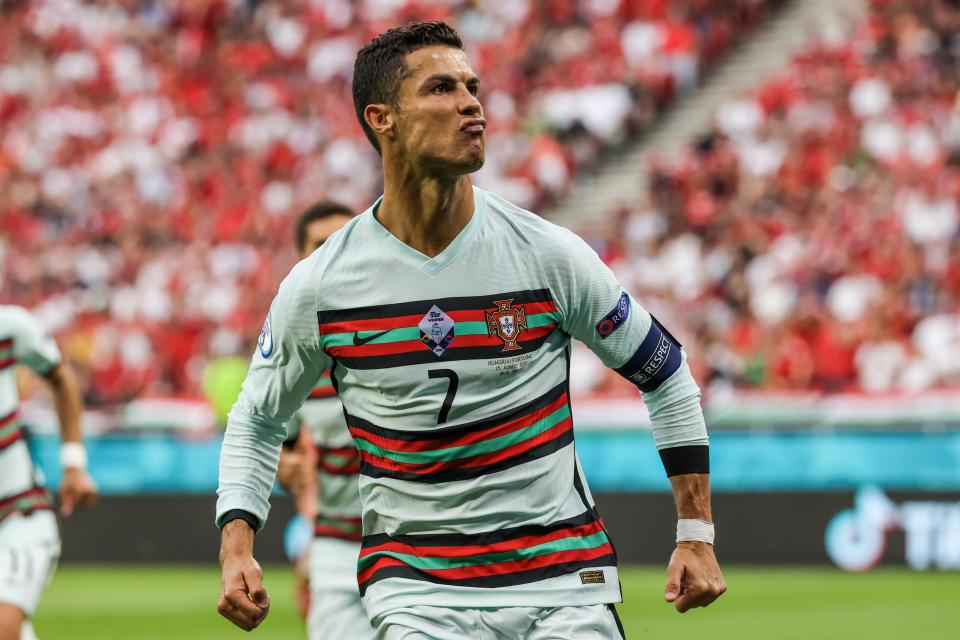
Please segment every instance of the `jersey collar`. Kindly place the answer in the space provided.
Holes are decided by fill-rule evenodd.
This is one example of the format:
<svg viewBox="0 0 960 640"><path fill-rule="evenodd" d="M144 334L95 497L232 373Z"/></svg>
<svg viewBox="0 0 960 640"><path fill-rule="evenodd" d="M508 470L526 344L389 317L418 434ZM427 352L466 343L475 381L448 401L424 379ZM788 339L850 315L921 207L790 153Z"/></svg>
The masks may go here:
<svg viewBox="0 0 960 640"><path fill-rule="evenodd" d="M382 194L367 212L367 224L371 232L387 251L414 267L433 275L454 261L477 233L486 210L486 193L474 186L473 188L475 209L468 223L442 252L433 257L429 257L400 240L386 229L376 218L375 214L383 198Z"/></svg>

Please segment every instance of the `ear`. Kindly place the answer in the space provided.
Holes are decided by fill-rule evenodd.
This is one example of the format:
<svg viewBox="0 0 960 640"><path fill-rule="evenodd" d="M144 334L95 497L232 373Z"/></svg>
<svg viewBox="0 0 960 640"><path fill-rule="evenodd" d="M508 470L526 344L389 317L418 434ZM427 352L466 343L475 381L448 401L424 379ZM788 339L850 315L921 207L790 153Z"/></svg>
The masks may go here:
<svg viewBox="0 0 960 640"><path fill-rule="evenodd" d="M365 122L378 137L384 137L391 140L395 132L395 127L396 123L394 111L389 105L383 104L370 104L365 107L363 115Z"/></svg>

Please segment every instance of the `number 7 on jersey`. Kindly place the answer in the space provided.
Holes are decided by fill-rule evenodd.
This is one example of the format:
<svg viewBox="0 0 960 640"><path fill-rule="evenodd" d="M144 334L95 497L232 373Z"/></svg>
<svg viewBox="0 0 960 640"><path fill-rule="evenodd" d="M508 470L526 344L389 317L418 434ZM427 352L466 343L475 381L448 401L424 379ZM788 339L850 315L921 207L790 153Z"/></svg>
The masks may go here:
<svg viewBox="0 0 960 640"><path fill-rule="evenodd" d="M437 369L428 371L428 375L429 379L446 378L449 380L449 385L438 416L438 425L446 422L450 410L459 385L459 378L455 371L448 369Z"/></svg>

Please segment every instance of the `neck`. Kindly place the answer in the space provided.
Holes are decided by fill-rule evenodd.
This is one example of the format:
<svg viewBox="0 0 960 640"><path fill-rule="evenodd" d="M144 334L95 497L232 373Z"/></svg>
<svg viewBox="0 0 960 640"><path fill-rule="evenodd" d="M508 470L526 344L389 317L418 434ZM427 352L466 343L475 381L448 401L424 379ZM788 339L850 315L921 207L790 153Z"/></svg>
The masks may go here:
<svg viewBox="0 0 960 640"><path fill-rule="evenodd" d="M429 257L434 257L440 253L451 243L467 224L473 215L474 201L471 181L467 175L444 178L418 175L391 169L385 161L384 171L385 185L383 198L377 212L377 219L393 235L412 248Z"/></svg>

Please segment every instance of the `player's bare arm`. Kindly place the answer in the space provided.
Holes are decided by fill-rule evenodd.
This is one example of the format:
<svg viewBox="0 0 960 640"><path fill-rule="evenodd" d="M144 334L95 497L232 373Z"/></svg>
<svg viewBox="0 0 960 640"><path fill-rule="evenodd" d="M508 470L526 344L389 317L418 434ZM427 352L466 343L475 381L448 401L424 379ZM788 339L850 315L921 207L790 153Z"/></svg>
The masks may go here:
<svg viewBox="0 0 960 640"><path fill-rule="evenodd" d="M704 540L680 540L671 557L667 572L667 582L664 596L666 601L674 604L678 612L683 613L692 608L708 606L726 591L726 585L715 556L713 544ZM706 523L712 523L708 474L690 473L670 477L678 519Z"/></svg>
<svg viewBox="0 0 960 640"><path fill-rule="evenodd" d="M65 517L69 517L75 509L92 506L97 501L97 486L87 471L87 458L82 442L80 423L82 411L82 398L76 378L70 365L64 361L47 374L46 379L52 389L56 413L59 419L62 440L61 459L63 473L60 489L60 512Z"/></svg>
<svg viewBox="0 0 960 640"><path fill-rule="evenodd" d="M253 630L265 619L269 611L270 601L267 593L263 586L263 572L253 555L255 531L245 520L237 518L228 522L221 531L221 547L219 557L222 570L221 586L218 604L218 612L239 627L247 631Z"/></svg>

